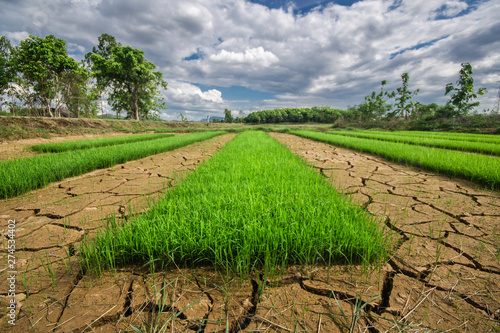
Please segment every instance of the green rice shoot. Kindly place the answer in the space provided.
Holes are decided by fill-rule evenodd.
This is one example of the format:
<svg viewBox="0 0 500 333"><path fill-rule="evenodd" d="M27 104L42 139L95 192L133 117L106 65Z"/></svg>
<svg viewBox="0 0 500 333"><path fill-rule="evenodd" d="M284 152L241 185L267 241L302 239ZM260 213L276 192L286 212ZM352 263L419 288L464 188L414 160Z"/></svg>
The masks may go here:
<svg viewBox="0 0 500 333"><path fill-rule="evenodd" d="M32 150L40 152L62 152L72 150L86 149L100 147L129 143L153 140L160 139L168 137L173 136L173 134L148 134L144 135L138 135L119 137L99 139L88 140L72 141L68 142L52 143L40 144L31 146Z"/></svg>
<svg viewBox="0 0 500 333"><path fill-rule="evenodd" d="M82 243L81 254L86 269L97 271L128 265L153 265L157 268L208 265L241 274L247 274L257 268L266 270L291 264L373 263L386 257L387 244L382 231L382 223L338 193L325 179L282 145L263 132L243 132L222 148L218 154L199 167L175 188L169 190L163 198L147 212L128 223L119 224L113 219L105 231L94 240Z"/></svg>

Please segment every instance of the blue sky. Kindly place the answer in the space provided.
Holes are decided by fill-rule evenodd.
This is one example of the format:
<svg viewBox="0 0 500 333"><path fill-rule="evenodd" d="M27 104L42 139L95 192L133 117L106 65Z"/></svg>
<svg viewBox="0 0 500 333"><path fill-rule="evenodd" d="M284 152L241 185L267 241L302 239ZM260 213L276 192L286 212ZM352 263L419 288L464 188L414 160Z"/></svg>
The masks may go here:
<svg viewBox="0 0 500 333"><path fill-rule="evenodd" d="M114 35L120 43L144 50L147 58L161 70L169 86L164 95L168 108L161 116L166 119L176 119L181 112L194 120L223 114L225 108L232 110L235 116L257 110L285 107L307 107L328 105L341 108L360 103L374 90L379 91L381 80L387 80L387 88L393 90L401 85L401 73L408 72L410 76L410 89L421 89L416 99L423 103L447 103L444 94L446 84L456 82L462 61L473 65L476 88L486 87L490 92L481 98L481 108L490 108L494 105L500 80L500 41L499 0L363 0L357 1L285 0L53 0L44 2L37 0L0 0L0 32L15 44L30 34L41 36L52 34L67 41L69 54L79 59L97 43L97 37L104 32Z"/></svg>

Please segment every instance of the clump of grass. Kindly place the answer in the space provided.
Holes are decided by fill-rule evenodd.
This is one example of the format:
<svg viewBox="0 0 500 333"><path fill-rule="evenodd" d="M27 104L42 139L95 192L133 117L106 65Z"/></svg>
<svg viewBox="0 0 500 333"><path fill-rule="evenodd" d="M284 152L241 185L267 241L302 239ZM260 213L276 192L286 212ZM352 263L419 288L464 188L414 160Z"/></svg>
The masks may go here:
<svg viewBox="0 0 500 333"><path fill-rule="evenodd" d="M406 164L420 167L427 170L461 178L487 186L493 189L500 189L500 160L498 157L481 155L435 148L418 146L399 143L335 135L305 131L294 131L291 133L307 138L332 144L338 146L354 149L362 152L366 152L386 158L400 164Z"/></svg>
<svg viewBox="0 0 500 333"><path fill-rule="evenodd" d="M175 265L179 267L185 266L210 265L240 274L247 274L255 268L270 269L288 264L339 263L368 263L385 257L387 245L384 239L380 223L359 207L352 205L301 159L263 132L245 132L240 134L217 154L191 174L179 185L170 191L149 211L127 224L119 225L111 223L106 231L92 242L83 242L81 249L82 259L88 269L110 268L130 264L152 264L156 267Z"/></svg>
<svg viewBox="0 0 500 333"><path fill-rule="evenodd" d="M226 132L210 132L206 133L198 133L162 139L112 146L71 151L47 155L41 155L29 158L6 161L0 163L0 199L14 197L34 189L40 188L50 183L89 172L94 170L108 167L129 161L172 150L225 133Z"/></svg>
<svg viewBox="0 0 500 333"><path fill-rule="evenodd" d="M72 150L86 149L100 147L115 145L159 139L169 137L174 135L172 134L152 134L148 135L138 135L122 137L107 138L103 139L86 140L66 142L56 143L51 143L35 145L31 146L32 150L40 152L62 152Z"/></svg>

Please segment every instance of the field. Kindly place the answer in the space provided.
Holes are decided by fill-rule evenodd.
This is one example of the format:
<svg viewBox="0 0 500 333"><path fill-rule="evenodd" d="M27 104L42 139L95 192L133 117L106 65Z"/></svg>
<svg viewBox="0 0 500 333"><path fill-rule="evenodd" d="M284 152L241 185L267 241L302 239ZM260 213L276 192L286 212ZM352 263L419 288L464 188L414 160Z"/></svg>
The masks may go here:
<svg viewBox="0 0 500 333"><path fill-rule="evenodd" d="M133 332L132 326L143 332L345 332L356 331L393 332L464 331L483 332L500 330L500 197L496 185L475 177L462 179L441 170L439 175L411 166L400 165L387 159L288 134L248 132L240 134L225 134L172 150L72 177L0 202L0 227L3 231L1 261L7 263L8 220L16 219L16 327L9 326L7 316L2 318L2 328L17 332ZM87 247L107 234L113 239L98 252L102 259L85 262ZM362 230L375 238L367 238L372 250L363 245L352 252L338 246L342 240L349 245L361 239ZM226 240L234 240L217 260L202 249L223 249ZM0 285L2 309L7 309L9 285ZM350 253L346 261L327 254ZM121 241L117 236L128 228L135 228ZM162 247L141 246L148 240ZM151 228L162 224L171 229L162 230ZM9 272L3 270L0 276L5 282ZM380 251L382 245L390 252L386 256Z"/></svg>
<svg viewBox="0 0 500 333"><path fill-rule="evenodd" d="M371 132L367 131L361 132L337 131L333 132L329 132L330 134L347 136L361 138L371 139L415 145L442 148L467 152L475 152L483 154L495 155L496 156L500 155L500 139L496 138L489 138L485 135L445 135L447 136L432 134L413 134L410 132L403 133L377 132Z"/></svg>

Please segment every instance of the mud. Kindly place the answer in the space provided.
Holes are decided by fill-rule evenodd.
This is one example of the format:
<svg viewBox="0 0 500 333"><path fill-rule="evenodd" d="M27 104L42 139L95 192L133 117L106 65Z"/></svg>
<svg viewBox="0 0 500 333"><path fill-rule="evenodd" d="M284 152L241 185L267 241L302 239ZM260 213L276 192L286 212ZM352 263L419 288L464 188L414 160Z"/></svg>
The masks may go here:
<svg viewBox="0 0 500 333"><path fill-rule="evenodd" d="M337 188L373 214L382 218L384 228L393 238L394 251L386 264L370 267L338 265L328 269L322 266L292 267L269 274L259 273L243 279L205 267L194 269L178 269L152 274L145 267L131 267L110 272L98 278L81 272L77 259L77 247L83 239L93 237L105 224L107 214L114 214L123 222L145 209L198 164L212 155L234 135L227 135L173 151L66 180L17 198L0 201L0 228L3 234L0 262L7 263L6 240L7 220L16 219L16 262L18 274L16 284L16 326L10 326L5 315L1 319L1 332L133 332L133 326L145 332L344 332L354 331L383 332L449 330L479 332L500 330L500 193L486 191L471 183L390 163L381 159L286 134L271 134L307 161ZM0 286L1 313L6 313L8 284L3 282ZM5 282L9 274L3 263L0 279Z"/></svg>

